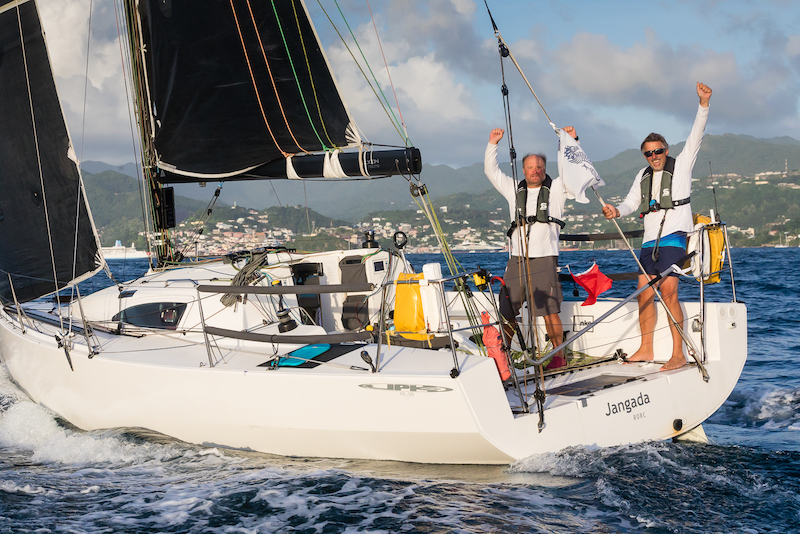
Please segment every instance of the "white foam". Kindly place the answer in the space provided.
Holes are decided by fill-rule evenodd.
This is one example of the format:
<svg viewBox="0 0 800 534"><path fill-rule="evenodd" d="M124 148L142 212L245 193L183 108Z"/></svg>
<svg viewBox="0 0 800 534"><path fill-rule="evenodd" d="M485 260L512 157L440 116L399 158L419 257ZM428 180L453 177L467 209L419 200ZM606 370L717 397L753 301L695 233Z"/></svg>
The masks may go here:
<svg viewBox="0 0 800 534"><path fill-rule="evenodd" d="M611 507L626 511L630 509L630 503L615 492L613 486L603 478L600 478L596 480L595 486L602 502Z"/></svg>
<svg viewBox="0 0 800 534"><path fill-rule="evenodd" d="M85 432L68 429L59 425L52 413L31 401L19 400L8 407L0 416L0 445L15 449L27 450L32 452L31 460L40 463L58 463L75 465L122 464L140 464L149 461L165 461L183 456L201 456L200 461L217 463L221 453L216 449L197 451L179 444L171 445L144 442L130 443L121 438L122 430L115 430L92 432Z"/></svg>
<svg viewBox="0 0 800 534"><path fill-rule="evenodd" d="M555 476L586 477L589 469L594 470L594 463L603 461L599 453L583 447L571 447L555 453L534 454L515 463L508 470L512 472L548 473Z"/></svg>
<svg viewBox="0 0 800 534"><path fill-rule="evenodd" d="M769 430L795 430L800 421L800 389L778 387L769 389L757 388L750 388L737 391L731 396L737 398L733 407L729 405L723 408L729 422L757 426L762 425Z"/></svg>
<svg viewBox="0 0 800 534"><path fill-rule="evenodd" d="M20 484L12 480L0 480L0 491L7 493L12 493L34 495L44 494L48 491L39 486L33 486L29 484Z"/></svg>

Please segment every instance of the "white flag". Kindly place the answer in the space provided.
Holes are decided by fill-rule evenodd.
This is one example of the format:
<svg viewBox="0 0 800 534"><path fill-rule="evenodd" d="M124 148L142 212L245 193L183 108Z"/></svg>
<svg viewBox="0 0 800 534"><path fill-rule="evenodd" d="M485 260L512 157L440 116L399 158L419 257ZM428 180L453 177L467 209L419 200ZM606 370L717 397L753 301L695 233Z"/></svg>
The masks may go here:
<svg viewBox="0 0 800 534"><path fill-rule="evenodd" d="M577 202L585 204L589 202L585 194L586 188L603 186L605 183L594 168L592 163L575 139L561 128L558 155L558 166L559 174L564 184L568 198L574 198Z"/></svg>

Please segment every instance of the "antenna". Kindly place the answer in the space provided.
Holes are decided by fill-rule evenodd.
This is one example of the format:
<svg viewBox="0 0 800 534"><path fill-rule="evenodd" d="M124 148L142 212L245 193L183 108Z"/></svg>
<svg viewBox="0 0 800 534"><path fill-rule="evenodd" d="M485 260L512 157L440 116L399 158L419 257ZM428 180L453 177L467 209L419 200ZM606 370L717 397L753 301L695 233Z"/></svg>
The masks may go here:
<svg viewBox="0 0 800 534"><path fill-rule="evenodd" d="M714 199L715 209L715 219L717 220L711 222L720 222L720 217L717 202L716 192L713 183L713 174L711 165L711 161L709 161L710 176L712 183L712 194Z"/></svg>

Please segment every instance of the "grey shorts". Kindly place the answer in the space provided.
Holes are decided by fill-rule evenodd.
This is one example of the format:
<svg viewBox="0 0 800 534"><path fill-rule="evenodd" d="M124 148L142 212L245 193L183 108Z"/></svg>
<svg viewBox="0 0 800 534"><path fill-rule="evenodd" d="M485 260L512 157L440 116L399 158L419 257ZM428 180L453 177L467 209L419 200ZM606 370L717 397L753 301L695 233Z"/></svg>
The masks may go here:
<svg viewBox="0 0 800 534"><path fill-rule="evenodd" d="M538 258L529 258L529 262L533 296L534 314L540 317L560 313L560 307L563 297L557 274L558 256L549 256ZM511 257L507 264L504 279L508 299L500 298L500 312L508 320L513 319L519 313L526 296L524 275L523 258Z"/></svg>

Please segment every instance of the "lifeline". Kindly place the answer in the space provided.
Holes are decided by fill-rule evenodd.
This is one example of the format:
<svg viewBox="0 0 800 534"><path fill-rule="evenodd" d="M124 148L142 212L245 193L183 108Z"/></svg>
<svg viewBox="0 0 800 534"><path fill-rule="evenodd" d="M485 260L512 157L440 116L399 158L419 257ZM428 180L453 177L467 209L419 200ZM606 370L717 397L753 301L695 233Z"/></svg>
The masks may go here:
<svg viewBox="0 0 800 534"><path fill-rule="evenodd" d="M638 397L623 401L614 404L608 403L608 413L604 414L607 416L614 414L622 413L624 411L629 413L638 406L642 406L650 403L649 396L640 392Z"/></svg>

